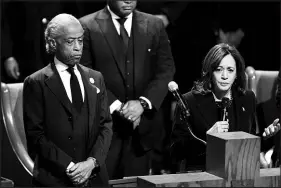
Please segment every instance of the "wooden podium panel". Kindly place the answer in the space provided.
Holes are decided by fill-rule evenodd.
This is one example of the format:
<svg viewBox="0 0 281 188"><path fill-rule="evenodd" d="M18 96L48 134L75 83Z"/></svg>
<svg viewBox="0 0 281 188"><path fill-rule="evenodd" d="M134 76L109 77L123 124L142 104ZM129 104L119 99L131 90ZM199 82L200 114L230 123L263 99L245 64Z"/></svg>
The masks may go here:
<svg viewBox="0 0 281 188"><path fill-rule="evenodd" d="M126 178L113 180L109 180L109 186L112 187L135 187L139 186L137 184L137 179L139 178L135 177L128 177Z"/></svg>
<svg viewBox="0 0 281 188"><path fill-rule="evenodd" d="M175 174L163 175L143 176L139 176L137 180L137 185L139 186L152 187L225 187L225 181L221 178L206 172L198 172L196 173Z"/></svg>
<svg viewBox="0 0 281 188"><path fill-rule="evenodd" d="M110 180L110 187L137 187L141 186L150 187L281 187L280 176L281 167L279 168L260 169L260 137L255 136L244 132L227 132L229 133L207 134L207 145L206 168L207 172L188 173L178 174L157 175L132 177L116 180Z"/></svg>
<svg viewBox="0 0 281 188"><path fill-rule="evenodd" d="M268 169L260 169L260 177L256 178L254 182L254 187L281 187L280 178L280 168L270 168Z"/></svg>
<svg viewBox="0 0 281 188"><path fill-rule="evenodd" d="M227 181L222 178L216 176L205 172L196 173L174 174L164 175L144 176L140 176L136 179L137 183L137 186L154 187L281 187L279 180L280 176L280 168L271 168L267 169L260 169L259 177L253 180L250 179L246 180L233 180Z"/></svg>
<svg viewBox="0 0 281 188"><path fill-rule="evenodd" d="M241 131L239 132L232 132L211 134L207 134L207 141L206 166L206 170L207 172L223 178L229 182L232 180L253 180L259 176L260 168L259 155L260 157L260 137L256 136Z"/></svg>

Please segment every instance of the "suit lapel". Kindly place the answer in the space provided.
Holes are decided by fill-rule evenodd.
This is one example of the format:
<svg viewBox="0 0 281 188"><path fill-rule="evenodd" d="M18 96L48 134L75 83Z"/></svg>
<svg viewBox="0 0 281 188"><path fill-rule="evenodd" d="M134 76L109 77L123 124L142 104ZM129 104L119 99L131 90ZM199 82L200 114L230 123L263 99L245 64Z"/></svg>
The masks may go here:
<svg viewBox="0 0 281 188"><path fill-rule="evenodd" d="M235 114L237 114L236 121L237 127L238 125L238 130L244 131L247 132L250 130L245 130L246 127L248 127L248 126L244 126L245 123L248 125L248 124L249 123L244 121L248 121L246 120L244 115L246 114L246 107L243 105L245 97L241 96L236 92L232 92L234 103L235 101ZM247 103L246 101L245 105ZM250 124L252 123L250 122L249 122Z"/></svg>
<svg viewBox="0 0 281 188"><path fill-rule="evenodd" d="M90 82L90 78L92 78L93 79L90 74L88 70L83 67L82 67L79 65L77 65L77 67L80 73L82 78L85 91L85 96L87 96L87 100L89 109L89 128L89 132L90 134L93 126L93 125L95 113L96 108L95 108L97 100L97 91L96 86L92 83Z"/></svg>
<svg viewBox="0 0 281 188"><path fill-rule="evenodd" d="M145 55L147 48L146 50L147 30L148 20L144 17L138 11L134 11L133 13L132 26L132 32L133 40L134 48L133 46L134 52L134 72L137 73L140 68L139 66L143 66L144 59L146 54ZM137 80L139 79L134 79Z"/></svg>
<svg viewBox="0 0 281 188"><path fill-rule="evenodd" d="M109 12L107 8L106 7L97 15L96 20L108 44L109 45L116 63L123 77L124 79L125 77L125 62L123 49L120 47L121 42Z"/></svg>
<svg viewBox="0 0 281 188"><path fill-rule="evenodd" d="M54 63L50 63L46 68L46 70L45 74L48 78L45 81L46 84L51 91L59 100L64 107L71 113L72 113L72 108L71 103L68 97L63 84L55 66Z"/></svg>
<svg viewBox="0 0 281 188"><path fill-rule="evenodd" d="M206 123L207 129L211 128L213 125L217 120L218 115L217 113L217 109L214 98L213 97L212 93L209 93L205 95L194 95L196 99L197 104L200 112Z"/></svg>

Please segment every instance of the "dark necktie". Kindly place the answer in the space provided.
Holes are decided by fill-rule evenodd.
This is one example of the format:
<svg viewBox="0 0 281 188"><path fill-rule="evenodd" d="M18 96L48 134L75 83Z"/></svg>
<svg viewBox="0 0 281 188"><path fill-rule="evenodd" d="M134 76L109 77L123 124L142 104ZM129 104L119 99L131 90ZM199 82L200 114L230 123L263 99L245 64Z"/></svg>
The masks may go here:
<svg viewBox="0 0 281 188"><path fill-rule="evenodd" d="M79 113L81 111L82 103L83 105L83 100L81 91L77 76L75 75L74 71L74 67L72 67L74 66L70 67L66 70L71 74L70 81L71 90L72 98L72 104Z"/></svg>
<svg viewBox="0 0 281 188"><path fill-rule="evenodd" d="M120 23L120 36L123 42L124 46L124 51L127 52L128 44L129 39L128 34L124 26L124 22L125 22L127 18L121 18L116 20Z"/></svg>

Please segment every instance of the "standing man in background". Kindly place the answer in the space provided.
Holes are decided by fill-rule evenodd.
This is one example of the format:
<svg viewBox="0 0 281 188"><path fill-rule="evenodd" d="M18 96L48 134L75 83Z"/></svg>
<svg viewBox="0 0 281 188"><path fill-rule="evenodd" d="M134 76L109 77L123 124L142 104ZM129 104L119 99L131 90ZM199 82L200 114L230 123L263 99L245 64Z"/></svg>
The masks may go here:
<svg viewBox="0 0 281 188"><path fill-rule="evenodd" d="M38 186L69 186L67 187L79 186L108 185L108 178L106 170L105 161L112 137L112 121L107 102L107 95L102 75L98 72L85 67L79 64L83 49L83 37L84 31L79 21L74 17L68 14L59 14L48 23L45 33L46 47L47 52L53 56L53 59L49 65L27 77L24 82L23 97L23 115L29 154L34 161L33 180L33 185Z"/></svg>
<svg viewBox="0 0 281 188"><path fill-rule="evenodd" d="M114 134L107 160L107 167L110 179L117 179L125 176L148 175L149 171L149 151L162 141L164 129L164 125L155 123L163 118L163 112L161 108L162 103L168 91L167 86L169 81L171 81L175 72L174 61L171 52L169 40L162 20L152 15L141 12L135 10L137 1L108 0L105 8L99 11L83 17L80 19L85 31L83 57L82 55L81 64L100 71L104 76L109 98L110 111L113 115L113 126Z"/></svg>

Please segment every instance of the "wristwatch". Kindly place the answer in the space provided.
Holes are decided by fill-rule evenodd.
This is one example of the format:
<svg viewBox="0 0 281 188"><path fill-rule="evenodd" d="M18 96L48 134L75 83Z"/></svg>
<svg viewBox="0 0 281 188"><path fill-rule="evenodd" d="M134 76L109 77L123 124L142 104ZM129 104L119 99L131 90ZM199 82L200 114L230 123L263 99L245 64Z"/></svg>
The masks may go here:
<svg viewBox="0 0 281 188"><path fill-rule="evenodd" d="M100 166L98 162L97 161L96 159L94 162L95 167L92 172L92 173L97 174L100 172Z"/></svg>
<svg viewBox="0 0 281 188"><path fill-rule="evenodd" d="M93 160L94 164L94 169L92 170L92 174L96 174L100 172L100 166L98 162L95 158L91 157L87 158L89 159L89 158Z"/></svg>
<svg viewBox="0 0 281 188"><path fill-rule="evenodd" d="M141 102L140 103L142 106L144 110L149 110L149 104L143 99L141 98L137 99Z"/></svg>

